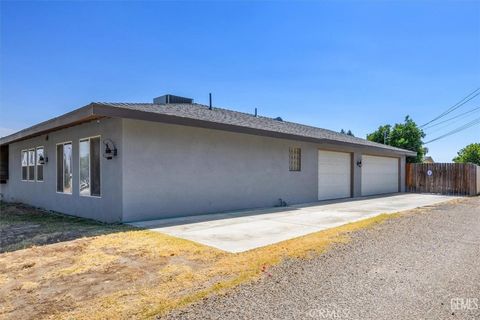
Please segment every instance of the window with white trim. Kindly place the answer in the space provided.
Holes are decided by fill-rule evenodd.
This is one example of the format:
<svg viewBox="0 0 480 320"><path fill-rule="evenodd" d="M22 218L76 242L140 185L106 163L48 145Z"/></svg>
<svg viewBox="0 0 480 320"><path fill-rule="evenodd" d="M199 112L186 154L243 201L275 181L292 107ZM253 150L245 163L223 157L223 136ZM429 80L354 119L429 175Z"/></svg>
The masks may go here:
<svg viewBox="0 0 480 320"><path fill-rule="evenodd" d="M43 168L45 161L44 152L44 148L43 146L41 147L37 147L36 150L36 173L37 181L43 182L44 181L43 174L44 171Z"/></svg>
<svg viewBox="0 0 480 320"><path fill-rule="evenodd" d="M21 160L22 172L22 176L21 180L26 181L28 180L28 151L24 150L22 150L21 153Z"/></svg>
<svg viewBox="0 0 480 320"><path fill-rule="evenodd" d="M30 181L34 181L35 179L35 149L31 149L29 150L28 151L28 180Z"/></svg>
<svg viewBox="0 0 480 320"><path fill-rule="evenodd" d="M56 150L57 180L57 192L71 194L72 192L72 142L64 142L66 143L57 144Z"/></svg>
<svg viewBox="0 0 480 320"><path fill-rule="evenodd" d="M292 171L301 171L301 148L295 147L290 147L289 150L289 170Z"/></svg>
<svg viewBox="0 0 480 320"><path fill-rule="evenodd" d="M81 139L79 145L79 169L80 173L79 186L79 192L81 196L101 196L100 187L100 137L89 138Z"/></svg>

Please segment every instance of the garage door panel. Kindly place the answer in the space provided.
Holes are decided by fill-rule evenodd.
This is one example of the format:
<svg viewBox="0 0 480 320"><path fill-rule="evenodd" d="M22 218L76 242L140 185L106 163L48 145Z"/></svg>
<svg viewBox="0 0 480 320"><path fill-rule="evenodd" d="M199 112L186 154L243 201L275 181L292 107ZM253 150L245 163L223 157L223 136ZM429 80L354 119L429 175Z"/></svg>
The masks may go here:
<svg viewBox="0 0 480 320"><path fill-rule="evenodd" d="M318 199L322 200L344 198L351 196L351 154L349 153L338 152L319 150L318 161Z"/></svg>
<svg viewBox="0 0 480 320"><path fill-rule="evenodd" d="M362 158L362 182L361 180L362 196L370 195L399 192L399 159L395 158L363 155Z"/></svg>

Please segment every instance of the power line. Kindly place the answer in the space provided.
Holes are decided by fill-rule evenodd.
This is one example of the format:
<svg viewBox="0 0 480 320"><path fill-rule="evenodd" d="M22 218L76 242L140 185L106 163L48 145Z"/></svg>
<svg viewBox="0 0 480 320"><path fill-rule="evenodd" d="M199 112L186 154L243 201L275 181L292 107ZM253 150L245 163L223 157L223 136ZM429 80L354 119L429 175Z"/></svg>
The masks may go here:
<svg viewBox="0 0 480 320"><path fill-rule="evenodd" d="M467 129L474 126L478 124L480 124L480 118L477 119L467 124L449 132L436 138L426 142L423 144L428 144L439 140L445 138L449 136Z"/></svg>
<svg viewBox="0 0 480 320"><path fill-rule="evenodd" d="M426 132L426 136L430 136L442 134L446 132L446 130L452 130L452 124L453 125L455 125L453 128L457 128L455 127L456 125L458 128L459 124L461 126L465 125L465 122L462 124L457 121L452 122L454 123L450 123L445 125L438 128L434 128L434 130ZM470 118L466 120L469 121L472 119Z"/></svg>
<svg viewBox="0 0 480 320"><path fill-rule="evenodd" d="M446 123L442 123L441 125L435 127L431 127L425 130L425 131L428 136L433 136L431 135L438 132L443 133L445 133L445 130L452 130L452 126L456 126L465 124L466 122L470 121L477 115L476 111L480 111L480 110L476 110L472 113L464 114Z"/></svg>
<svg viewBox="0 0 480 320"><path fill-rule="evenodd" d="M423 144L428 144L432 142L436 141L449 136L467 129L474 126L478 124L480 124L480 117L479 117L449 132L434 139L428 141Z"/></svg>
<svg viewBox="0 0 480 320"><path fill-rule="evenodd" d="M431 128L446 122L462 117L478 110L480 110L480 106L470 110L463 113L450 118L433 124L431 124L424 128L424 130L427 130Z"/></svg>
<svg viewBox="0 0 480 320"><path fill-rule="evenodd" d="M480 95L480 87L479 87L458 102L436 117L435 118L420 126L420 128L424 127L433 122L445 116L450 113L459 108L465 104L479 95Z"/></svg>

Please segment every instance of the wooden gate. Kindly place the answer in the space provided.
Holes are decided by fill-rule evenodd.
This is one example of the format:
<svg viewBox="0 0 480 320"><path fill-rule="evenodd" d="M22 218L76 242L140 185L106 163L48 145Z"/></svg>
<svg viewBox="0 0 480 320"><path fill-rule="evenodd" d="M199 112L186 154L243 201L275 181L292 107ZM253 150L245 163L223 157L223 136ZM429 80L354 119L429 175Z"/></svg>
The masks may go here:
<svg viewBox="0 0 480 320"><path fill-rule="evenodd" d="M408 163L406 166L406 191L418 193L434 193L448 195L468 195L472 196L477 194L477 170L477 166L473 164L447 163L426 163L422 164L416 163Z"/></svg>

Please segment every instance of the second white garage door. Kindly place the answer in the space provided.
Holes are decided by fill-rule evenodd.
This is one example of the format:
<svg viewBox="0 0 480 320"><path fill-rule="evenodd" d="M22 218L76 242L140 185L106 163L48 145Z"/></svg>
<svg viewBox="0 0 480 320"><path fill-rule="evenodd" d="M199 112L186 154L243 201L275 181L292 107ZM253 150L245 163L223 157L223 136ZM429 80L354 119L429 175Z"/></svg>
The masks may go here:
<svg viewBox="0 0 480 320"><path fill-rule="evenodd" d="M362 155L361 180L361 188L363 196L388 193L399 192L399 159L396 158Z"/></svg>
<svg viewBox="0 0 480 320"><path fill-rule="evenodd" d="M318 199L322 200L344 198L351 197L351 154L349 153L327 151L323 150L319 150L318 157Z"/></svg>

